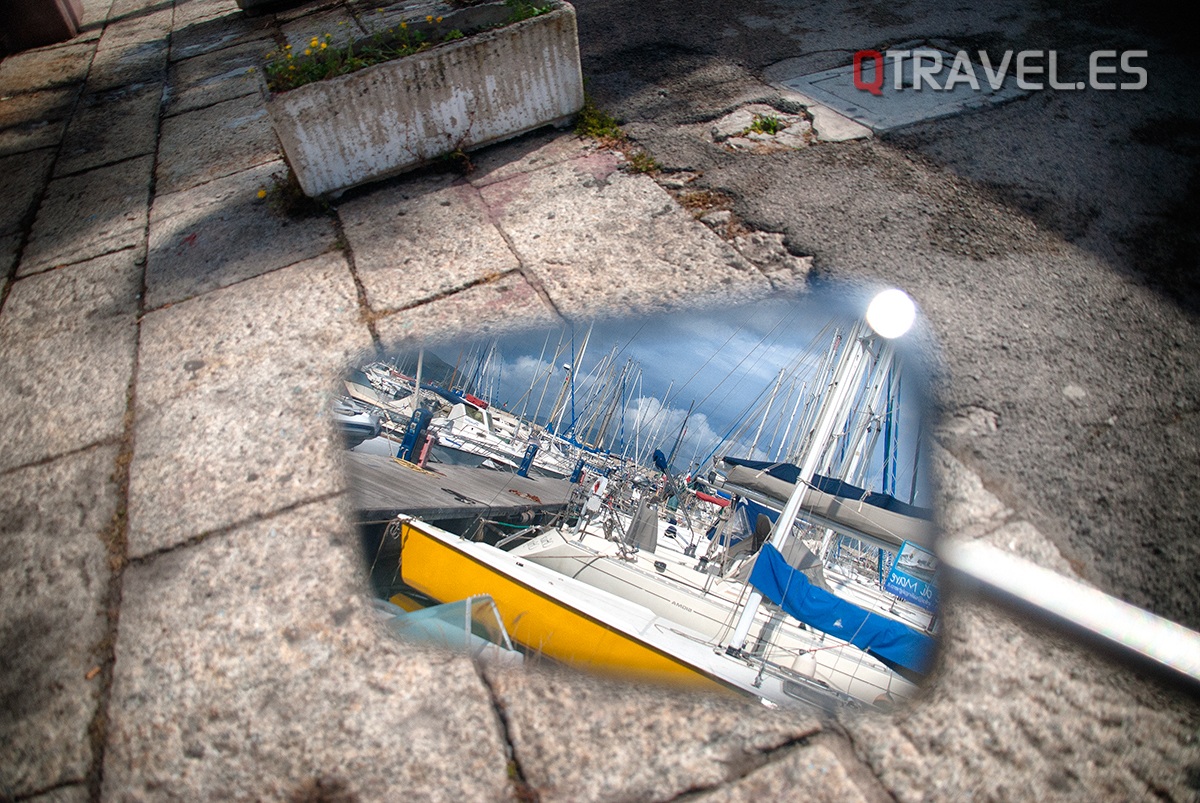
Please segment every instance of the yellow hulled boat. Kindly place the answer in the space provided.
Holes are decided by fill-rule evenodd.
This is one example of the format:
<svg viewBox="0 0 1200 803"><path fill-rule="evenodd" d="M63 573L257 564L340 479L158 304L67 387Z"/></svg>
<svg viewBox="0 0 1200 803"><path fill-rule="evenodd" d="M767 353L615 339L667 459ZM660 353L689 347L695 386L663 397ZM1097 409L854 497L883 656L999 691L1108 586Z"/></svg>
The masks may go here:
<svg viewBox="0 0 1200 803"><path fill-rule="evenodd" d="M401 569L404 582L439 601L448 602L484 592L494 599L511 638L529 650L575 667L607 675L665 682L716 691L731 685L705 670L714 649L701 638L635 604L484 544L469 541L420 520L406 519L401 528Z"/></svg>

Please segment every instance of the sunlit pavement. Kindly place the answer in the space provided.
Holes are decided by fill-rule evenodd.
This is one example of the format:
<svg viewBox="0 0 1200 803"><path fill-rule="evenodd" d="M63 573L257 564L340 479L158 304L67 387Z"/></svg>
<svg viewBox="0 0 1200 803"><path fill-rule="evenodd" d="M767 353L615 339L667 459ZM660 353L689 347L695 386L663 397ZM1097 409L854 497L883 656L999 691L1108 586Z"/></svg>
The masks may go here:
<svg viewBox="0 0 1200 803"><path fill-rule="evenodd" d="M8 190L0 207L2 471L0 798L394 798L398 792L435 799L759 799L796 794L831 800L1194 797L1199 765L1196 704L978 602L951 598L941 663L928 693L909 713L826 724L745 704L607 684L564 673L495 671L388 641L370 618L337 448L319 415L333 375L370 349L455 331L484 332L615 308L647 311L751 299L805 285L809 274L903 285L918 300L941 344L940 403L947 409L937 459L946 530L993 543L1195 625L1195 576L1197 337L1193 278L1174 267L1194 235L1178 219L1194 186L1194 129L1170 51L1150 62L1151 93L1036 93L1004 106L871 138L772 153L733 152L708 136L713 121L751 100L788 105L772 69L799 74L843 65L856 49L958 32L964 47L1090 49L1091 34L1119 48L1147 47L1136 29L1070 24L1053 13L1014 7L1001 25L959 10L928 31L936 6L847 12L770 3L740 7L737 16L706 6L579 3L580 36L589 91L664 168L654 177L624 169L624 157L566 133L543 133L476 153L469 174L431 171L352 192L307 219L279 215L271 188L284 169L251 68L281 30L318 33L350 11L326 2L275 17L245 18L231 2L86 3L85 32L74 40L0 61L0 167Z"/></svg>

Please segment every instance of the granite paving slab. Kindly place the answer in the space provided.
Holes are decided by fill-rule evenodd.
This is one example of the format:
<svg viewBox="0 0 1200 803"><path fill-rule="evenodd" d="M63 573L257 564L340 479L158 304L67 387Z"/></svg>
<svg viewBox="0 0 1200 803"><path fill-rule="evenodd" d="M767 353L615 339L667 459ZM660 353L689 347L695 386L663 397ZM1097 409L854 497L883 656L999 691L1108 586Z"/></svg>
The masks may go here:
<svg viewBox="0 0 1200 803"><path fill-rule="evenodd" d="M376 328L383 346L392 349L403 343L414 344L455 336L483 337L526 328L547 328L561 324L561 319L521 274L514 271L437 300L376 319Z"/></svg>
<svg viewBox="0 0 1200 803"><path fill-rule="evenodd" d="M731 783L716 790L698 795L691 799L705 803L754 803L765 800L785 800L797 794L798 790L803 790L803 799L811 803L857 803L866 799L848 775L836 756L822 746L795 748L782 757L776 757L770 763Z"/></svg>
<svg viewBox="0 0 1200 803"><path fill-rule="evenodd" d="M140 291L141 270L131 249L14 282L0 318L0 409L7 411L0 419L0 471L72 451L121 436L136 345L137 295Z"/></svg>
<svg viewBox="0 0 1200 803"><path fill-rule="evenodd" d="M348 9L339 6L334 8L305 15L279 25L287 44L291 44L298 57L311 42L314 37L323 42L326 34L330 35L329 47L344 46L365 36L366 32L360 26Z"/></svg>
<svg viewBox="0 0 1200 803"><path fill-rule="evenodd" d="M897 801L927 800L932 789L945 799L1038 800L1098 799L1114 800L1195 798L1195 767L1200 766L1200 751L1195 738L1200 715L1195 703L1157 689L1135 675L979 603L948 596L944 621L942 671L935 685L917 707L900 718L860 718L845 723L857 750Z"/></svg>
<svg viewBox="0 0 1200 803"><path fill-rule="evenodd" d="M112 477L118 452L115 446L95 448L44 464L6 473L0 489L0 627L0 788L7 797L24 795L85 777L93 760L89 733L102 685L99 678L100 646L107 633L107 600L110 575L105 540L117 508L117 489Z"/></svg>
<svg viewBox="0 0 1200 803"><path fill-rule="evenodd" d="M336 234L331 217L319 215L294 219L272 207L274 179L283 180L287 167L278 160L186 190L156 197L151 210L146 303L150 309L235 283L313 257L335 247ZM257 196L264 189L269 193L266 199Z"/></svg>
<svg viewBox="0 0 1200 803"><path fill-rule="evenodd" d="M236 0L192 0L184 3L177 3L175 7L174 25L177 29L199 21L219 18L223 18L228 22L235 16L245 16L238 6Z"/></svg>
<svg viewBox="0 0 1200 803"><path fill-rule="evenodd" d="M162 90L160 84L151 84L137 90L116 90L96 95L85 95L66 132L55 168L55 174L59 176L83 171L154 152L157 144L158 121Z"/></svg>
<svg viewBox="0 0 1200 803"><path fill-rule="evenodd" d="M156 6L151 9L122 17L106 25L98 47L103 49L118 48L167 40L171 30L173 10L170 6L160 8Z"/></svg>
<svg viewBox="0 0 1200 803"><path fill-rule="evenodd" d="M370 306L377 311L406 307L460 288L471 283L515 269L519 264L498 230L488 221L488 212L474 187L452 176L435 176L388 184L341 204L337 209L347 239L353 251L357 273L364 286Z"/></svg>
<svg viewBox="0 0 1200 803"><path fill-rule="evenodd" d="M498 227L505 233L526 270L543 284L558 309L568 316L586 316L602 310L643 311L677 308L704 293L728 303L763 296L770 291L770 282L739 253L688 214L648 176L623 172L617 154L600 151L482 187L480 193Z"/></svg>
<svg viewBox="0 0 1200 803"><path fill-rule="evenodd" d="M165 115L170 116L258 92L260 78L252 72L260 69L264 55L275 47L269 39L261 39L175 62L171 67L166 94Z"/></svg>
<svg viewBox="0 0 1200 803"><path fill-rule="evenodd" d="M170 58L172 62L192 57L271 36L273 28L272 16L248 17L240 12L232 15L220 14L196 20L176 23L170 40Z"/></svg>
<svg viewBox="0 0 1200 803"><path fill-rule="evenodd" d="M83 785L71 785L57 788L29 799L35 803L87 803L91 798L88 788Z"/></svg>
<svg viewBox="0 0 1200 803"><path fill-rule="evenodd" d="M843 722L858 752L897 801L927 800L932 789L945 799L1100 799L1191 798L1200 748L1194 736L1200 726L1200 707L1055 635L1023 623L981 601L950 592L945 599L939 667L920 701L899 716L846 718ZM933 448L933 466L938 479L938 512L943 531L960 538L979 538L1070 576L1071 568L1048 538L985 489L979 479L942 448ZM1121 762L1109 760L1120 752Z"/></svg>
<svg viewBox="0 0 1200 803"><path fill-rule="evenodd" d="M42 195L48 175L54 160L55 152L52 148L32 152L0 157L0 174L6 177L7 191L0 196L0 235L17 232L23 225Z"/></svg>
<svg viewBox="0 0 1200 803"><path fill-rule="evenodd" d="M110 23L145 14L149 12L160 11L173 5L173 0L113 0L109 6L107 19ZM193 5L194 3L189 1L185 5Z"/></svg>
<svg viewBox="0 0 1200 803"><path fill-rule="evenodd" d="M79 262L102 254L144 244L152 156L145 156L50 182L37 214L18 274L24 275L57 265Z"/></svg>
<svg viewBox="0 0 1200 803"><path fill-rule="evenodd" d="M100 93L114 90L131 89L158 84L164 79L168 49L165 39L114 47L102 47L97 52L86 85L88 93Z"/></svg>
<svg viewBox="0 0 1200 803"><path fill-rule="evenodd" d="M69 86L25 94L0 96L0 156L58 146L79 93L79 86Z"/></svg>
<svg viewBox="0 0 1200 803"><path fill-rule="evenodd" d="M101 32L100 28L110 15L110 10L114 3L109 0L81 0L83 11L80 23L81 36L93 36L98 39Z"/></svg>
<svg viewBox="0 0 1200 803"><path fill-rule="evenodd" d="M196 536L344 489L344 481L335 461L336 444L324 414L333 377L370 345L369 331L361 318L355 287L343 254L333 252L145 315L142 325L135 428L137 441L131 468L129 550L133 557L172 547Z"/></svg>
<svg viewBox="0 0 1200 803"><path fill-rule="evenodd" d="M468 658L446 656L394 640L369 609L358 538L343 507L336 500L307 505L132 565L125 574L104 778L106 799L170 798L194 800L387 800L391 799L500 800L510 799L506 756L498 718L484 686Z"/></svg>
<svg viewBox="0 0 1200 803"><path fill-rule="evenodd" d="M481 187L598 151L600 147L592 140L550 129L531 133L517 139L487 147L470 154L473 168L467 177L472 185Z"/></svg>
<svg viewBox="0 0 1200 803"><path fill-rule="evenodd" d="M289 22L312 13L344 4L344 0L309 0L309 2L303 2L287 8L282 8L275 13L276 22L282 23Z"/></svg>
<svg viewBox="0 0 1200 803"><path fill-rule="evenodd" d="M252 95L226 101L164 120L159 143L156 190L160 193L175 192L280 158L279 147L260 95Z"/></svg>
<svg viewBox="0 0 1200 803"><path fill-rule="evenodd" d="M11 235L4 237L0 237L0 277L3 277L4 284L0 284L0 296L2 294L16 260L21 239L20 235Z"/></svg>
<svg viewBox="0 0 1200 803"><path fill-rule="evenodd" d="M509 739L526 781L546 800L669 800L685 793L725 783L766 761L773 752L820 732L820 722L808 716L769 710L738 696L720 697L662 687L621 684L562 669L554 671L538 666L535 671L487 668L485 673L499 706L506 712Z"/></svg>
<svg viewBox="0 0 1200 803"><path fill-rule="evenodd" d="M31 92L66 85L82 83L87 75L97 43L92 42L52 48L37 49L7 56L0 64L0 96Z"/></svg>

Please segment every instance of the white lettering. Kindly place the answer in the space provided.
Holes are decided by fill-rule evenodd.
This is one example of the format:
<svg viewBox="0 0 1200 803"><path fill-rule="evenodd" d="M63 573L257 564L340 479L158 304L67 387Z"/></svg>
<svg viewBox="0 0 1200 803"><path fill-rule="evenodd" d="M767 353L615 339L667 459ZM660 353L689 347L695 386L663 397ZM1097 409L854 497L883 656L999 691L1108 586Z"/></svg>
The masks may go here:
<svg viewBox="0 0 1200 803"><path fill-rule="evenodd" d="M922 90L922 85L925 81L935 91L942 89L933 78L943 67L943 59L940 51L913 51L913 88L918 91ZM930 58L933 63L928 67L923 64L924 58Z"/></svg>
<svg viewBox="0 0 1200 803"><path fill-rule="evenodd" d="M1089 60L1089 81L1092 88L1099 90L1117 90L1117 83L1100 82L1098 76L1102 74L1115 74L1117 70L1116 66L1099 65L1100 59L1116 58L1117 52L1112 50L1092 51Z"/></svg>
<svg viewBox="0 0 1200 803"><path fill-rule="evenodd" d="M1018 86L1022 89L1029 90L1043 90L1043 83L1028 81L1026 76L1043 74L1045 69L1041 66L1032 66L1027 63L1028 59L1039 59L1043 57L1043 51L1021 51L1017 56L1017 65L1016 70Z"/></svg>
<svg viewBox="0 0 1200 803"><path fill-rule="evenodd" d="M993 70L988 56L985 50L980 50L979 53L980 62L984 69L990 86L993 90L997 91L1002 88L1011 60L1012 55L1012 51L1005 51L1004 55L997 69Z"/></svg>
<svg viewBox="0 0 1200 803"><path fill-rule="evenodd" d="M1140 50L1142 51L1127 51L1121 54L1121 67L1124 72L1133 75L1138 75L1140 79L1135 83L1123 83L1119 85L1122 90L1139 90L1145 88L1148 82L1147 72L1144 68L1133 66L1129 63L1130 59L1136 58L1143 59L1148 57L1148 51Z"/></svg>
<svg viewBox="0 0 1200 803"><path fill-rule="evenodd" d="M1058 68L1057 61L1057 53L1053 50L1048 53L1048 77L1049 85L1052 89L1059 90L1073 90L1077 87L1074 82L1064 83L1059 83L1057 73Z"/></svg>
<svg viewBox="0 0 1200 803"><path fill-rule="evenodd" d="M902 64L905 58L911 55L910 51L893 51L889 50L886 55L892 63L894 74L894 80L893 85L896 90L901 90L904 88L903 83L903 75Z"/></svg>
<svg viewBox="0 0 1200 803"><path fill-rule="evenodd" d="M959 83L967 83L974 90L978 91L980 87L975 75L967 53L960 50L956 56L943 89L950 91Z"/></svg>

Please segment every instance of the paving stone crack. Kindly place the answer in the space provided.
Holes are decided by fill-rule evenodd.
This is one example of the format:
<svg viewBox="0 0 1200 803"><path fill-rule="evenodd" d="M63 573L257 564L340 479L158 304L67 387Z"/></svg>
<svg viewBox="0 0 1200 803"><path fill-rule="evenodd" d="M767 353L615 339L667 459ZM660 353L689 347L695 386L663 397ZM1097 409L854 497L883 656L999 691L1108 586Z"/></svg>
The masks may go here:
<svg viewBox="0 0 1200 803"><path fill-rule="evenodd" d="M35 800L39 797L86 784L86 779L82 778L64 780L37 790L13 796L8 794L6 789L0 789L0 803L6 803L10 801L17 803L24 801Z"/></svg>
<svg viewBox="0 0 1200 803"><path fill-rule="evenodd" d="M336 499L349 493L349 490L340 490L304 499L264 513L248 517L217 528L194 535L169 546L163 547L128 559L128 565L140 566L147 565L162 556L198 545L210 539L226 535L246 526L273 520L306 506Z"/></svg>
<svg viewBox="0 0 1200 803"><path fill-rule="evenodd" d="M505 277L520 273L520 269L511 269L506 271L481 277L397 308L372 313L374 321L399 313L410 311L453 296L470 289L496 281Z"/></svg>
<svg viewBox="0 0 1200 803"><path fill-rule="evenodd" d="M20 277L20 279L24 279L49 273L59 270L68 269L91 261L98 258L136 249L138 245L127 245L112 250L102 251L89 255L84 258L69 262L62 262L50 264L47 267L33 270ZM142 154L142 158L148 154Z"/></svg>
<svg viewBox="0 0 1200 803"><path fill-rule="evenodd" d="M505 704L501 700L485 671L478 661L472 661L476 673L487 692L495 715L499 732L504 742L509 761L508 773L515 799L535 803L541 799L536 789L529 785L514 742Z"/></svg>
<svg viewBox="0 0 1200 803"><path fill-rule="evenodd" d="M142 315L154 313L200 298L204 297L216 292L229 290L270 275L282 272L294 267L305 260L300 261L261 272L222 286L215 287L180 299L165 302L157 306L151 307L146 307ZM318 256L329 253L337 249L331 248L316 255Z"/></svg>
<svg viewBox="0 0 1200 803"><path fill-rule="evenodd" d="M896 796L884 786L876 771L858 751L851 734L840 722L830 723L829 730L815 735L812 740L813 745L823 747L831 752L837 759L853 784L857 787L868 803L898 803Z"/></svg>
<svg viewBox="0 0 1200 803"><path fill-rule="evenodd" d="M148 259L142 259L136 304L135 329L133 359L127 392L122 434L112 477L117 486L117 505L104 539L111 575L105 601L107 629L97 649L100 659L100 690L95 713L88 730L92 747L93 763L87 778L88 794L93 801L100 801L102 794L109 719L109 709L115 672L116 646L119 635L120 612L125 568L129 565L129 493L135 442L137 387L147 284ZM155 196L155 177L162 126L162 103L155 119L153 161L145 201L147 213L140 244L149 249L149 211ZM167 34L168 49L171 34Z"/></svg>
<svg viewBox="0 0 1200 803"><path fill-rule="evenodd" d="M518 265L517 270L525 280L551 309L555 316L561 319L566 318L553 300L545 286L537 276L527 267L509 234L497 223L492 223L493 227L501 237L512 254ZM493 215L495 210L483 200L482 194L476 187L476 193L481 203L488 209L489 217Z"/></svg>
<svg viewBox="0 0 1200 803"><path fill-rule="evenodd" d="M92 442L78 448L63 452L59 452L43 458L0 470L0 477L11 475L34 467L45 466L67 457L81 455L93 450L107 446L118 445L122 440L120 436L112 437Z"/></svg>
<svg viewBox="0 0 1200 803"><path fill-rule="evenodd" d="M668 798L657 799L655 803L675 803L692 800L709 793L732 785L764 767L781 760L811 744L815 734L806 735L788 739L774 746L744 754L722 763L730 765L731 769L725 778L716 783L695 786Z"/></svg>
<svg viewBox="0 0 1200 803"><path fill-rule="evenodd" d="M335 211L330 214L336 234L336 242L342 251L354 284L362 318L368 329L373 344L377 351L383 352L382 341L376 325L377 316L371 308L365 287L358 273L356 259L339 215Z"/></svg>

